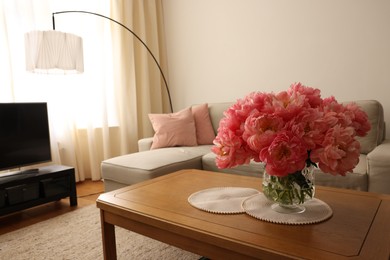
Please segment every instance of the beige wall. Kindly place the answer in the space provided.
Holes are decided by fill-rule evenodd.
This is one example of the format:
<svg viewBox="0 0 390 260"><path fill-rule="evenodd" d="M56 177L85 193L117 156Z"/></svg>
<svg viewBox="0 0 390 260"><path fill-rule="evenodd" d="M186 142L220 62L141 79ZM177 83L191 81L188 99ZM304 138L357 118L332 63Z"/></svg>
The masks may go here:
<svg viewBox="0 0 390 260"><path fill-rule="evenodd" d="M169 71L169 81L174 108L178 110L192 104L206 102L234 101L252 91L278 91L286 89L291 83L299 81L322 90L323 97L333 95L340 101L359 99L376 99L383 103L385 111L385 120L390 123L390 0L211 0L163 0Z"/></svg>

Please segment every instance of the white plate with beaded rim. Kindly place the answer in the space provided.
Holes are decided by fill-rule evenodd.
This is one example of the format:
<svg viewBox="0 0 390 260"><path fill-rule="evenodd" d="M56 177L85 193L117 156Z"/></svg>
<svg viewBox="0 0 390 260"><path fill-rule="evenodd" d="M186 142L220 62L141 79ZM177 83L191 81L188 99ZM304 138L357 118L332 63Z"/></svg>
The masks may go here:
<svg viewBox="0 0 390 260"><path fill-rule="evenodd" d="M188 202L194 207L211 213L224 214L232 214L245 213L245 211L241 206L243 201L249 197L259 193L259 191L255 189L242 187L216 187L199 191L192 194L188 197Z"/></svg>
<svg viewBox="0 0 390 260"><path fill-rule="evenodd" d="M274 211L271 207L274 202L267 199L263 193L259 193L250 197L242 201L242 207L247 214L255 218L266 221L279 224L289 224L293 225L308 224L312 224L316 223L321 222L331 217L333 213L329 205L322 201L318 199L314 198L310 200L303 204L306 208L305 212L299 213L285 214Z"/></svg>

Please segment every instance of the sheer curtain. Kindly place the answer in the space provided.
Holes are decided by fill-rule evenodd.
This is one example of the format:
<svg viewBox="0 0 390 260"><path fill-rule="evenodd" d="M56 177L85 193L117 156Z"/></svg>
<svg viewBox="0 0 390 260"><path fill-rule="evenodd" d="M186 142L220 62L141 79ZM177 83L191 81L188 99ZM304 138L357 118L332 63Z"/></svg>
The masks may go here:
<svg viewBox="0 0 390 260"><path fill-rule="evenodd" d="M167 92L159 70L153 59L142 44L137 40L127 31L113 25L113 39L121 39L113 41L114 47L114 56L115 84L122 87L121 95L116 97L119 120L123 123L120 132L121 140L125 141L122 145L121 150L125 152L130 152L136 150L137 140L141 137L152 136L153 132L147 114L152 112L155 113L170 112ZM111 1L111 16L122 22L126 26L134 31L147 45L151 50L158 61L164 72L165 77L168 77L165 50L165 44L163 24L163 12L161 0L146 0L144 1Z"/></svg>
<svg viewBox="0 0 390 260"><path fill-rule="evenodd" d="M134 44L132 39L126 39L122 31L118 36L118 28L110 21L97 16L77 13L61 14L55 16L56 30L77 34L83 38L84 50L84 74L37 74L26 72L24 52L24 33L33 30L52 30L52 12L71 10L81 10L99 13L119 21L124 17L133 21L134 25L145 27L146 21L143 17L158 17L163 12L154 10L149 12L150 8L137 9L136 14L123 9L117 17L115 9L121 1L89 0L43 0L39 1L27 0L0 0L0 54L2 58L0 62L0 102L48 102L51 142L53 162L76 167L77 182L87 179L97 180L101 179L100 162L104 159L136 151L138 138L152 135L151 125L146 121L148 112L164 112L162 87L157 69L156 75L148 56ZM135 1L122 1L132 6L160 6L160 0ZM149 46L153 52L161 53L160 39L161 35L151 37L153 45ZM155 34L147 29L148 33L140 36L148 37ZM132 45L123 47L124 41L131 41ZM138 70L143 71L141 78ZM122 61L129 58L130 62ZM144 13L137 13L143 9Z"/></svg>

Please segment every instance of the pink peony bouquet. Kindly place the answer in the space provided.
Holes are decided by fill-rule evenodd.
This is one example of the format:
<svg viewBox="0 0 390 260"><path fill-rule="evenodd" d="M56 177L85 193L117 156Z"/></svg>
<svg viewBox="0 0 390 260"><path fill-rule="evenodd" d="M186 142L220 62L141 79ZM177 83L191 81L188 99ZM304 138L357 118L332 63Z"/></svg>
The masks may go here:
<svg viewBox="0 0 390 260"><path fill-rule="evenodd" d="M301 170L306 166L315 165L324 172L336 175L344 175L352 171L359 161L360 149L360 143L356 140L355 136L365 136L371 127L366 114L356 104L352 103L345 105L339 104L333 96L322 100L319 89L304 86L300 83L291 84L289 89L276 94L272 93L253 92L244 98L239 100L224 112L224 117L220 122L218 131L212 150L217 156L216 163L219 168L229 168L248 163L252 160L265 163L267 173L274 176L283 177Z"/></svg>

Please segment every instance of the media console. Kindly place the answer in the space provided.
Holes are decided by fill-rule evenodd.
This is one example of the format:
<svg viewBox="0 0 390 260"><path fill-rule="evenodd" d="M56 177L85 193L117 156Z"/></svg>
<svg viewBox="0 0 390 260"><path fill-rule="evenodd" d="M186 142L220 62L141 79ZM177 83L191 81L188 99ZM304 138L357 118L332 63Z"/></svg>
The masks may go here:
<svg viewBox="0 0 390 260"><path fill-rule="evenodd" d="M77 197L74 168L60 165L51 165L49 166L42 167L35 171L17 173L0 177L0 216L4 215L29 208L46 203L59 200L63 198L69 197L70 202L70 206L77 206Z"/></svg>

